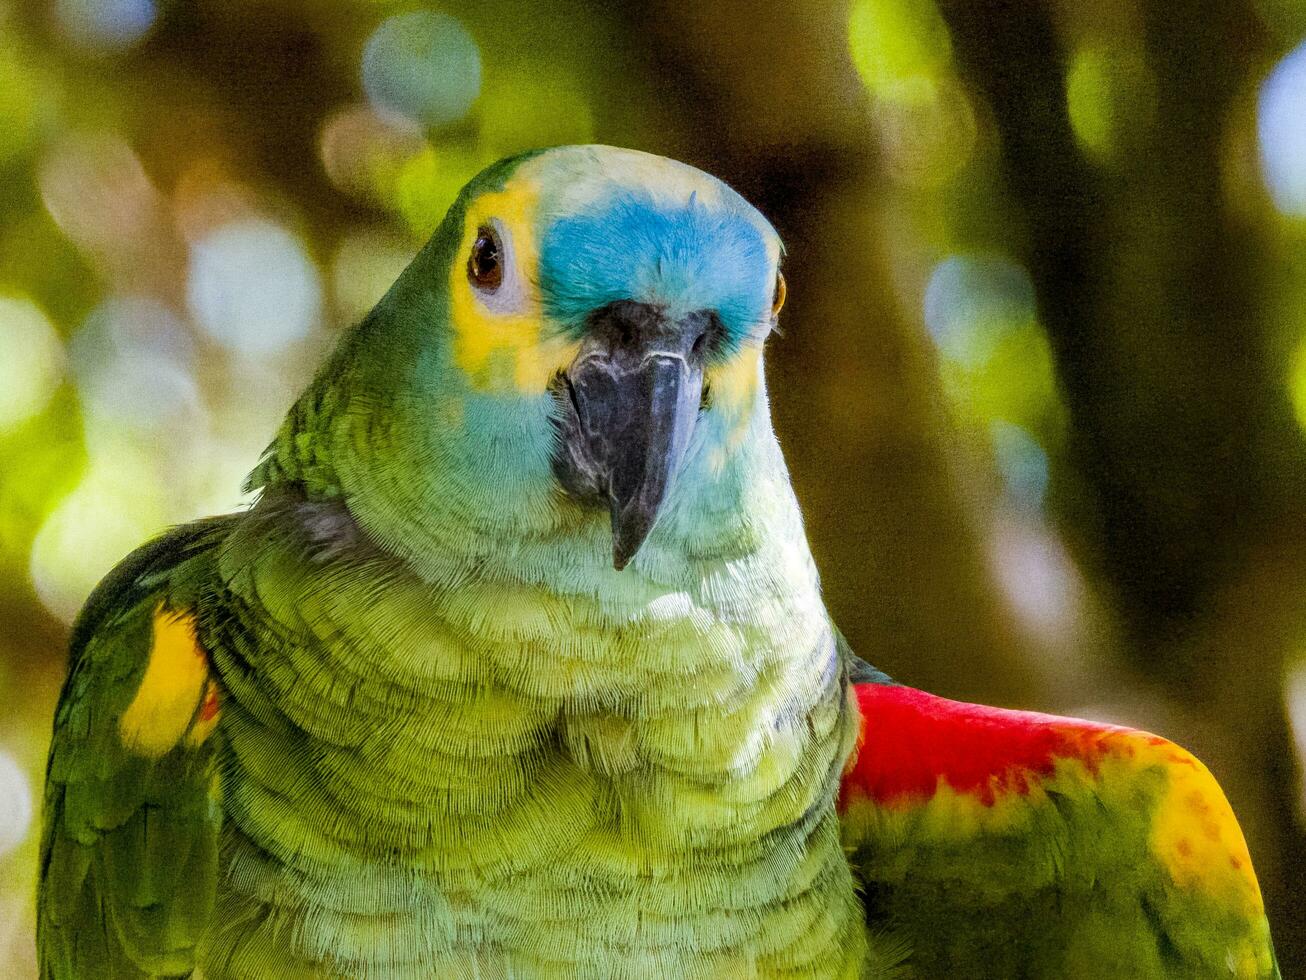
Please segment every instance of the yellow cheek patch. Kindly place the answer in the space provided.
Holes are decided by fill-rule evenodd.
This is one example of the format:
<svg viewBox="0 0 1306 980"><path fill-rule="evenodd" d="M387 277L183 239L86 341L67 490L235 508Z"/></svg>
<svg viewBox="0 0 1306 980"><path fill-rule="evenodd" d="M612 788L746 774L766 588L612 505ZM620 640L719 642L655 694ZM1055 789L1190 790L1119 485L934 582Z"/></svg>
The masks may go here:
<svg viewBox="0 0 1306 980"><path fill-rule="evenodd" d="M1155 812L1151 848L1180 887L1200 890L1256 914L1263 912L1263 902L1243 833L1221 788L1206 767L1187 751L1161 738L1150 737L1137 754L1141 765L1156 764L1165 768L1168 780L1166 791Z"/></svg>
<svg viewBox="0 0 1306 980"><path fill-rule="evenodd" d="M542 334L542 315L538 279L538 246L533 229L539 190L536 182L519 175L498 192L486 194L474 201L466 217L462 245L450 272L450 290L455 362L477 389L489 391L513 390L535 394L542 393L554 375L575 357L579 344L562 338L545 338ZM476 293L468 279L465 260L481 228L494 222L503 229L509 241L512 283L506 279L501 289L516 288L504 310L491 309Z"/></svg>
<svg viewBox="0 0 1306 980"><path fill-rule="evenodd" d="M740 446L747 435L752 419L752 407L761 386L762 372L761 343L748 343L728 361L709 370L705 382L710 386L712 404L721 410L729 420L729 428L722 443L713 447L709 463L719 472Z"/></svg>
<svg viewBox="0 0 1306 980"><path fill-rule="evenodd" d="M161 604L154 613L152 638L148 663L134 698L119 721L119 732L124 746L151 758L161 757L177 745L189 730L194 744L202 742L216 723L218 712L217 688L210 679L207 656L197 640L193 615L166 610Z"/></svg>
<svg viewBox="0 0 1306 980"><path fill-rule="evenodd" d="M751 405L760 386L761 358L761 343L751 342L746 344L725 363L715 367L709 371L707 380L711 387L714 403L733 409L745 409Z"/></svg>

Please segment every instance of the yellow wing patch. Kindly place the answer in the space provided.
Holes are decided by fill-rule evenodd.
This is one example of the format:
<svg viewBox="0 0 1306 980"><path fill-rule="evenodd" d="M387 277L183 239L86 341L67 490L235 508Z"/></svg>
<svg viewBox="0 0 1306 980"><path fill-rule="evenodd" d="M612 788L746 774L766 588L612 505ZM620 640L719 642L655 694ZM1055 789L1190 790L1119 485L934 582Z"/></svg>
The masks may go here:
<svg viewBox="0 0 1306 980"><path fill-rule="evenodd" d="M191 744L200 744L216 724L218 712L217 687L210 678L207 656L196 638L194 617L187 613L168 610L161 604L154 611L152 637L148 663L137 692L118 724L123 745L152 759L164 755L189 733Z"/></svg>
<svg viewBox="0 0 1306 980"><path fill-rule="evenodd" d="M578 342L542 336L543 319L538 284L538 245L533 228L539 193L538 183L523 175L510 180L501 191L485 194L475 201L466 217L459 259L453 263L450 275L451 316L454 333L454 357L459 367L479 390L518 392L541 394L555 374L576 356ZM512 253L508 258L515 267L510 274L519 277L521 293L510 309L492 310L478 298L467 279L465 261L480 228L495 220L510 239Z"/></svg>
<svg viewBox="0 0 1306 980"><path fill-rule="evenodd" d="M751 407L761 383L761 345L755 341L746 344L738 354L719 366L712 367L708 373L714 398L742 408Z"/></svg>
<svg viewBox="0 0 1306 980"><path fill-rule="evenodd" d="M1178 746L1156 736L1148 736L1138 750L1139 765L1159 764L1167 773L1167 787L1154 815L1151 846L1178 886L1202 891L1235 906L1249 916L1263 913L1263 902L1245 839L1228 801L1212 774L1197 758Z"/></svg>

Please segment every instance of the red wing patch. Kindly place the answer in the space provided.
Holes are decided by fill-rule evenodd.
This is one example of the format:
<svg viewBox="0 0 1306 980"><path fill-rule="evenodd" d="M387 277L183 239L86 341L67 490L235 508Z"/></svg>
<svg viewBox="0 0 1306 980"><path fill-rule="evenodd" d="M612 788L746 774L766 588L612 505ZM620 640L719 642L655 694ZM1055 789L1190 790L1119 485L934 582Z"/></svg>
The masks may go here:
<svg viewBox="0 0 1306 980"><path fill-rule="evenodd" d="M844 778L839 803L841 811L853 795L862 794L881 804L916 802L933 797L942 780L958 793L968 794L990 807L1001 793L1026 794L1032 781L1052 775L1057 757L1077 757L1092 773L1108 748L1103 741L1121 728L1027 711L1016 711L953 701L907 687L867 683L853 686L863 720L858 755Z"/></svg>

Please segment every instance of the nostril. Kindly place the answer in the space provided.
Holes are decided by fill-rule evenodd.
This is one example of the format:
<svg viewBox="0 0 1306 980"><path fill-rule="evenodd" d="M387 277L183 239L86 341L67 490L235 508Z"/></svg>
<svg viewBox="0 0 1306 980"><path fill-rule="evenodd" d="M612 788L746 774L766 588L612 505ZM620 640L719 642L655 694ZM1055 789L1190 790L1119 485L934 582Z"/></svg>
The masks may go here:
<svg viewBox="0 0 1306 980"><path fill-rule="evenodd" d="M693 323L700 331L693 340L689 354L701 363L706 359L720 353L724 339L724 329L716 312L704 310L691 315L686 324Z"/></svg>
<svg viewBox="0 0 1306 980"><path fill-rule="evenodd" d="M572 408L578 420L581 416L579 403L574 386L570 378L564 373L562 376Z"/></svg>

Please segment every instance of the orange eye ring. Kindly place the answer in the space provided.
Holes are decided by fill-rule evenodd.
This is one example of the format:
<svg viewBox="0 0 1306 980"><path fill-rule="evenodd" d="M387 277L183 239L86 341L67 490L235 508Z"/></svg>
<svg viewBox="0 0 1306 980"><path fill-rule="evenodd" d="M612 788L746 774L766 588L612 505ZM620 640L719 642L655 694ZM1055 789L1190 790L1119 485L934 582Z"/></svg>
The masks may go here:
<svg viewBox="0 0 1306 980"><path fill-rule="evenodd" d="M785 278L781 272L777 271L775 286L771 311L773 317L778 315L784 305L787 295L787 286Z"/></svg>
<svg viewBox="0 0 1306 980"><path fill-rule="evenodd" d="M502 284L504 274L503 265L503 250L497 234L490 226L482 226L478 231L468 259L468 277L473 285L483 290L494 291Z"/></svg>

